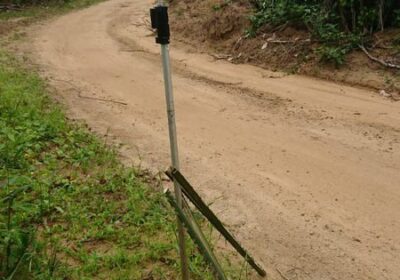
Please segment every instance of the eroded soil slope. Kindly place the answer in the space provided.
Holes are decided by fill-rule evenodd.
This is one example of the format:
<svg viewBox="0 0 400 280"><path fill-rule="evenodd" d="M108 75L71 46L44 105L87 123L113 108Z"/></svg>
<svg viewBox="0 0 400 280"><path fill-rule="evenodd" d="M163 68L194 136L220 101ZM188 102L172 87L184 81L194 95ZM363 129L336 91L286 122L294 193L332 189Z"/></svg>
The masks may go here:
<svg viewBox="0 0 400 280"><path fill-rule="evenodd" d="M284 71L288 73L298 73L338 82L343 82L350 85L365 86L377 91L384 90L400 100L400 71L383 67L370 59L360 50L356 50L346 57L345 64L338 68L334 65L320 62L320 55L318 49L322 46L305 30L299 30L287 24L277 27L266 26L257 31L257 36L247 38L245 35L250 26L249 16L254 12L249 0L230 1L214 0L176 0L171 2L171 10L173 15L171 19L174 39L184 43L184 47L190 50L212 53L216 59L227 59L234 63L248 63L276 71ZM375 34L372 40L373 49L371 55L384 60L399 64L400 60L399 44L393 46L393 41L400 39L400 29L395 29Z"/></svg>

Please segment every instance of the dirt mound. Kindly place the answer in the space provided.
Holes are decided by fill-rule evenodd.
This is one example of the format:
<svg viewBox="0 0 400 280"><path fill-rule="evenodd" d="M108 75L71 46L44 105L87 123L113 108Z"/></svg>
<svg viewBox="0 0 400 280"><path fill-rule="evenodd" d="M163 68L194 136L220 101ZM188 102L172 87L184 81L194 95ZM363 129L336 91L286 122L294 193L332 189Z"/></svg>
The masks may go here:
<svg viewBox="0 0 400 280"><path fill-rule="evenodd" d="M174 38L204 49L211 46L214 48L222 50L231 48L234 43L235 39L241 36L244 30L250 23L248 16L248 12L251 7L247 1L240 1L233 4L226 4L229 2L224 2L211 0L205 1L172 1L171 6L172 11L171 22ZM203 46L198 46L197 43L203 43Z"/></svg>
<svg viewBox="0 0 400 280"><path fill-rule="evenodd" d="M249 63L272 70L281 70L291 73L299 73L353 85L365 86L379 90L384 89L395 93L400 90L400 78L397 71L385 68L370 59L361 51L356 51L347 56L345 64L339 68L334 65L324 64L320 62L319 50L321 46L318 42L314 42L306 30L299 30L285 24L277 28L266 26L259 30L258 35L253 38L246 36L246 32L250 26L249 18L252 13L252 7L249 0L234 1L208 0L174 0L171 4L171 26L174 39L184 43L191 49L198 51L211 52L218 59L225 58L234 63ZM375 35L373 56L396 63L400 63L400 51L388 43L400 33L398 29Z"/></svg>

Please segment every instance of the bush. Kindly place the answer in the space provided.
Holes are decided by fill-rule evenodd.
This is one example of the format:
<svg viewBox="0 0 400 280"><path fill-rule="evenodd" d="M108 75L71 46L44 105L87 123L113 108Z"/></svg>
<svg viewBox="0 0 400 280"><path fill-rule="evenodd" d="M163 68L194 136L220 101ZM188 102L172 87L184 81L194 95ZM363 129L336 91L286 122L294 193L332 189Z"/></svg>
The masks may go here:
<svg viewBox="0 0 400 280"><path fill-rule="evenodd" d="M320 59L323 63L324 62L332 63L337 67L343 64L344 62L344 58L348 51L344 48L336 47L322 46L317 50L320 55Z"/></svg>

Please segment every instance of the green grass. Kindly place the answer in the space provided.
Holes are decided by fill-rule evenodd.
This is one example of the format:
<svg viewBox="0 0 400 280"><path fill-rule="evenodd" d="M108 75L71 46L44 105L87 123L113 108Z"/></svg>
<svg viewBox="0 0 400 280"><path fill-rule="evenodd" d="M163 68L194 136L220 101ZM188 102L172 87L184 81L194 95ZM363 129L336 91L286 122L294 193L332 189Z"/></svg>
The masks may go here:
<svg viewBox="0 0 400 280"><path fill-rule="evenodd" d="M25 6L20 10L14 11L0 12L0 20L6 20L15 18L42 19L54 15L65 13L69 11L77 9L84 8L97 3L105 1L106 0L71 0L67 1L49 1L48 3L40 5Z"/></svg>
<svg viewBox="0 0 400 280"><path fill-rule="evenodd" d="M12 57L1 52L0 57L0 272L0 278L7 279L140 279L150 274L156 279L174 279L180 274L175 233L175 217L162 194L153 188L143 183L135 170L124 166L119 162L116 152L86 130L84 126L69 123L60 107L48 98L43 81L38 76L23 69ZM197 279L211 279L210 273L192 245L188 242L192 271Z"/></svg>

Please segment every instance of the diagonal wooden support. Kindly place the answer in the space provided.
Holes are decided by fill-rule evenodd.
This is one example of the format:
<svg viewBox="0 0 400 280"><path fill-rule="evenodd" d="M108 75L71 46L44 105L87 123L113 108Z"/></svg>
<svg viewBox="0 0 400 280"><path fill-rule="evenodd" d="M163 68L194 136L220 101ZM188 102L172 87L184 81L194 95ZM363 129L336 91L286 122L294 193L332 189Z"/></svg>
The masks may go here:
<svg viewBox="0 0 400 280"><path fill-rule="evenodd" d="M213 212L204 202L194 189L182 174L175 168L171 167L166 173L168 177L179 184L184 194L195 206L208 220L224 237L235 249L239 253L257 272L261 276L266 276L265 270L259 265L255 261L243 247L239 243L225 227L219 219Z"/></svg>
<svg viewBox="0 0 400 280"><path fill-rule="evenodd" d="M227 279L218 261L203 234L192 216L190 212L190 208L185 204L185 200L182 198L183 207L179 207L176 200L170 192L170 191L166 189L165 194L168 200L171 205L175 210L179 219L186 228L189 235L195 243L206 260L212 268L218 280L227 280Z"/></svg>

